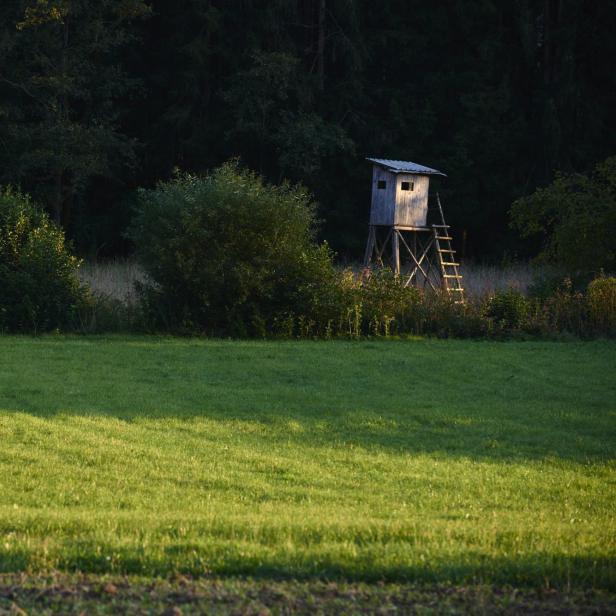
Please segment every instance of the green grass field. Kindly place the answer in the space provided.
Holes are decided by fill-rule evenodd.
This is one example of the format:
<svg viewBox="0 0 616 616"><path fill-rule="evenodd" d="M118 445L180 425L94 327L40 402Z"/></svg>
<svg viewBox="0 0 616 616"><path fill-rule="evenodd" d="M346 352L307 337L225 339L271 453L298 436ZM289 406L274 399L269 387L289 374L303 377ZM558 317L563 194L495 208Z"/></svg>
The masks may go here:
<svg viewBox="0 0 616 616"><path fill-rule="evenodd" d="M616 590L616 344L608 342L576 343L502 343L457 341L329 342L244 342L143 338L57 338L0 337L0 571L42 573L57 570L149 576L175 573L406 582L571 587Z"/></svg>

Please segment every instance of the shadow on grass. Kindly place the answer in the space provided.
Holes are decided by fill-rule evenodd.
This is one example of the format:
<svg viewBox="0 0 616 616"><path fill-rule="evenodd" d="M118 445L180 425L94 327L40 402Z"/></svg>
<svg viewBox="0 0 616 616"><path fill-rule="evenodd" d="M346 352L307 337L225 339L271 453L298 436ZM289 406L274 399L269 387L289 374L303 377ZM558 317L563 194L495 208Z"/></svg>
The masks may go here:
<svg viewBox="0 0 616 616"><path fill-rule="evenodd" d="M427 341L403 343L223 342L139 339L10 339L1 340L4 352L0 357L0 409L51 419L59 415L106 416L133 423L147 418L179 420L190 431L199 420L220 422L235 428L242 439L265 439L314 445L345 444L401 451L498 460L516 458L542 459L550 456L583 462L613 458L616 444L616 381L613 377L615 344L485 343L457 341ZM241 426L258 426L256 436Z"/></svg>
<svg viewBox="0 0 616 616"><path fill-rule="evenodd" d="M46 422L66 421L72 416L92 419L92 430L102 429L99 418L108 418L141 425L151 419L153 430L168 431L174 440L184 435L188 440L204 434L204 422L208 425L216 424L215 433L228 435L236 443L260 449L263 443L324 448L331 447L359 447L369 450L380 450L403 454L429 454L439 457L468 458L480 461L511 461L559 459L585 464L606 462L614 459L616 440L610 417L583 416L553 417L543 409L527 409L517 417L508 409L500 413L497 407L490 416L458 409L449 412L430 408L395 412L358 409L351 411L330 410L284 411L213 409L205 407L191 412L184 410L130 413L125 410L106 411L92 405L73 409L65 407L54 411L45 411L36 408L0 411L6 415L28 414ZM49 429L43 423L39 425L42 431ZM103 428L114 431L112 425Z"/></svg>
<svg viewBox="0 0 616 616"><path fill-rule="evenodd" d="M222 559L219 554L211 561L193 545L178 545L156 557L146 551L96 545L87 551L82 543L78 548L64 547L60 554L47 553L42 561L39 554L30 555L23 551L0 550L0 573L13 573L26 571L53 570L69 573L157 576L184 574L195 576L241 576L277 580L321 580L439 584L488 584L533 587L559 587L594 588L616 592L616 557L591 557L536 553L528 557L496 558L468 552L459 561L454 558L418 564L392 565L371 562L369 558L360 557L342 562L325 554L320 555L318 561L309 558L261 555L253 557L242 554L240 547L229 545ZM111 559L104 554L114 554Z"/></svg>

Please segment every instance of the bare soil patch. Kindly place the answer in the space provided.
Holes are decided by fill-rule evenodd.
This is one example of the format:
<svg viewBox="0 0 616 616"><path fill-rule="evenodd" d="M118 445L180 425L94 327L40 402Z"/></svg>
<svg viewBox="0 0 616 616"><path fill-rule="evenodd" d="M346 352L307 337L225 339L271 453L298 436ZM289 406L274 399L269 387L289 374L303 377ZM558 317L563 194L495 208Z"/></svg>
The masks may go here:
<svg viewBox="0 0 616 616"><path fill-rule="evenodd" d="M46 576L0 575L0 614L16 616L31 614L158 614L178 616L193 614L263 615L268 614L477 614L506 615L510 614L591 615L616 614L616 595L591 590L525 589L476 585L471 586L348 583L320 581L284 581L242 578L194 578L178 576L167 579L54 574Z"/></svg>

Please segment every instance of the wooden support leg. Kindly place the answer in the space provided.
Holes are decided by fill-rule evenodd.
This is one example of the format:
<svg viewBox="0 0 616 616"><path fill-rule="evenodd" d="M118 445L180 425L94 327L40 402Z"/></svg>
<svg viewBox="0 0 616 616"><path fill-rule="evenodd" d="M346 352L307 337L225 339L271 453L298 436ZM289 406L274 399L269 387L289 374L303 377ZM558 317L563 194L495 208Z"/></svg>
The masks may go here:
<svg viewBox="0 0 616 616"><path fill-rule="evenodd" d="M398 276L400 273L400 262L399 239L399 232L394 229L392 239L392 264L395 275Z"/></svg>
<svg viewBox="0 0 616 616"><path fill-rule="evenodd" d="M379 265L383 267L383 262L382 258L386 247L389 240L392 234L392 228L389 228L388 232L382 245L379 249L377 241L376 245L377 251L377 255L376 259ZM375 241L376 243L376 238Z"/></svg>
<svg viewBox="0 0 616 616"><path fill-rule="evenodd" d="M369 266L372 259L373 254L375 246L375 227L370 224L368 238L365 252L363 264L365 268Z"/></svg>
<svg viewBox="0 0 616 616"><path fill-rule="evenodd" d="M426 280L427 284L430 284L434 290L434 286L431 281L430 276L431 271L432 267L432 263L429 252L430 251L426 250L426 274L425 272Z"/></svg>

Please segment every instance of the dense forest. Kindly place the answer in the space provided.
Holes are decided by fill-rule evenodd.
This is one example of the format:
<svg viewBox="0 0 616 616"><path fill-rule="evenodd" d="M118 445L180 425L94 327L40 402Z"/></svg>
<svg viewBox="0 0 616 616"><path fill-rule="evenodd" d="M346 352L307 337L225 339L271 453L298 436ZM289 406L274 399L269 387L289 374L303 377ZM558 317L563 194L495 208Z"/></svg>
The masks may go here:
<svg viewBox="0 0 616 616"><path fill-rule="evenodd" d="M456 226L463 256L487 259L526 257L535 249L510 228L508 215L512 202L551 182L556 171L587 171L616 151L616 3L612 0L450 0L432 3L409 0L178 0L5 0L0 5L0 184L19 186L45 205L85 257L128 255L132 249L125 235L138 187L150 187L179 169L201 173L233 157L273 182L287 178L307 185L320 204L321 234L344 259L359 258L365 241L371 169L364 156L407 159L441 169L449 175L439 186L450 222Z"/></svg>

